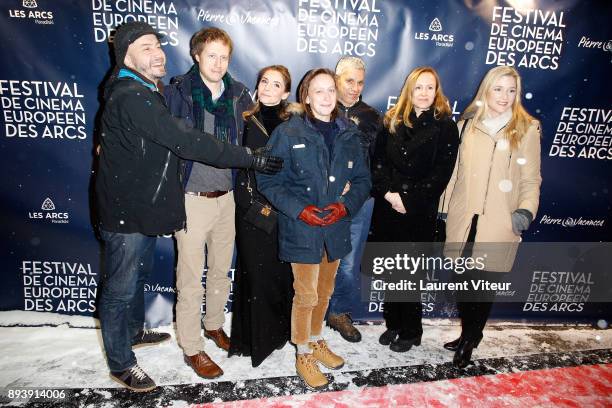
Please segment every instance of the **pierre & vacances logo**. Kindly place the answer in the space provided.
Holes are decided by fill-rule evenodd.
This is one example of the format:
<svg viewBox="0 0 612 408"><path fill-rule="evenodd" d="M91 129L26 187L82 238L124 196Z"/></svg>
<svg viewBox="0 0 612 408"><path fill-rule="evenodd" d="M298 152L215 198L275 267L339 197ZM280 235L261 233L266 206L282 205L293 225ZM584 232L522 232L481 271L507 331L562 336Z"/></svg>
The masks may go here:
<svg viewBox="0 0 612 408"><path fill-rule="evenodd" d="M540 219L539 223L543 225L557 225L563 227L569 228L578 227L603 227L605 223L605 219L601 219L585 218L581 216L555 217L544 214Z"/></svg>

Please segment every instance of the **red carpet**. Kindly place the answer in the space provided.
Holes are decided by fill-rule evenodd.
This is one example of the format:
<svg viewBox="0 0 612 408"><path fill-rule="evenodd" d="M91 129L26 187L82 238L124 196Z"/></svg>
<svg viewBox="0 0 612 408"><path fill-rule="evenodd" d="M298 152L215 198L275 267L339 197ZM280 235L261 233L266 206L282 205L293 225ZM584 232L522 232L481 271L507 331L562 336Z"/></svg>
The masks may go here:
<svg viewBox="0 0 612 408"><path fill-rule="evenodd" d="M349 408L372 407L485 407L489 408L506 407L612 407L612 364L595 365L538 370L409 384L394 385L382 387L368 387L352 390L333 392L307 394L303 395L212 404L191 405L193 407L223 407L227 408L266 407L332 407Z"/></svg>

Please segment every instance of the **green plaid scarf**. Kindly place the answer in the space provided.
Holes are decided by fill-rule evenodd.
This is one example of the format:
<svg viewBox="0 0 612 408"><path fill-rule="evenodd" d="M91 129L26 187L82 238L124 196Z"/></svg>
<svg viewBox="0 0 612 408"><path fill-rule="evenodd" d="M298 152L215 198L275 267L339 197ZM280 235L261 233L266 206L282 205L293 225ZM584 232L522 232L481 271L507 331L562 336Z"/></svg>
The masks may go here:
<svg viewBox="0 0 612 408"><path fill-rule="evenodd" d="M199 130L204 131L204 126L205 110L215 116L214 133L217 138L222 141L237 144L237 133L236 124L234 116L234 106L232 90L232 86L233 80L228 72L223 76L224 91L217 101L213 102L211 92L203 82L197 64L194 64L189 72L191 79L193 105L193 109L195 125Z"/></svg>

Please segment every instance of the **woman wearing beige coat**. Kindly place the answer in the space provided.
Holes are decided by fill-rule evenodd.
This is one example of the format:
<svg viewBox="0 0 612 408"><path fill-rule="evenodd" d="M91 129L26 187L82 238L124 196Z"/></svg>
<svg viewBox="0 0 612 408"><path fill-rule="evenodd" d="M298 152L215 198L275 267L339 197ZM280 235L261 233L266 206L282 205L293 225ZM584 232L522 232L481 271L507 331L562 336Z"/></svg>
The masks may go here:
<svg viewBox="0 0 612 408"><path fill-rule="evenodd" d="M521 103L521 78L513 67L500 66L492 69L485 76L472 103L466 109L458 126L462 135L458 157L453 174L444 195L443 212L447 213L445 257L479 257L484 260L484 271L470 271L456 276L459 280L484 279L494 281L501 277L494 272L509 272L512 268L522 233L535 217L538 208L541 182L540 165L540 123L526 112ZM455 352L453 363L462 368L469 364L473 348L478 347L494 298L495 292L461 293L457 303L462 325L461 337L443 346Z"/></svg>

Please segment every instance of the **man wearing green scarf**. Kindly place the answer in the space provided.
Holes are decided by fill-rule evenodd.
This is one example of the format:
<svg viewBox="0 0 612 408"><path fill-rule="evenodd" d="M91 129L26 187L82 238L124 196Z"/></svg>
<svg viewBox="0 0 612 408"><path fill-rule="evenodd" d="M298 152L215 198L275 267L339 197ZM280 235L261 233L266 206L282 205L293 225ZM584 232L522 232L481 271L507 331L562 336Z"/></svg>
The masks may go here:
<svg viewBox="0 0 612 408"><path fill-rule="evenodd" d="M214 378L223 374L222 370L204 351L204 340L201 333L201 308L204 291L202 285L205 249L207 262L204 328L204 336L213 340L217 346L225 350L229 350L229 339L223 330L225 307L229 296L230 284L228 273L231 266L235 236L232 170L219 168L198 162L186 161L185 166L185 208L187 216L186 228L175 233L178 251L177 274L177 302L176 309L177 339L184 352L184 360L202 378ZM219 140L233 144L242 145L243 122L242 113L250 107L252 101L247 88L241 83L233 79L227 71L232 51L232 41L226 32L217 28L207 28L199 31L191 38L190 51L195 63L186 74L172 79L170 86L166 87L165 96L172 115L182 118L194 127L216 136Z"/></svg>

